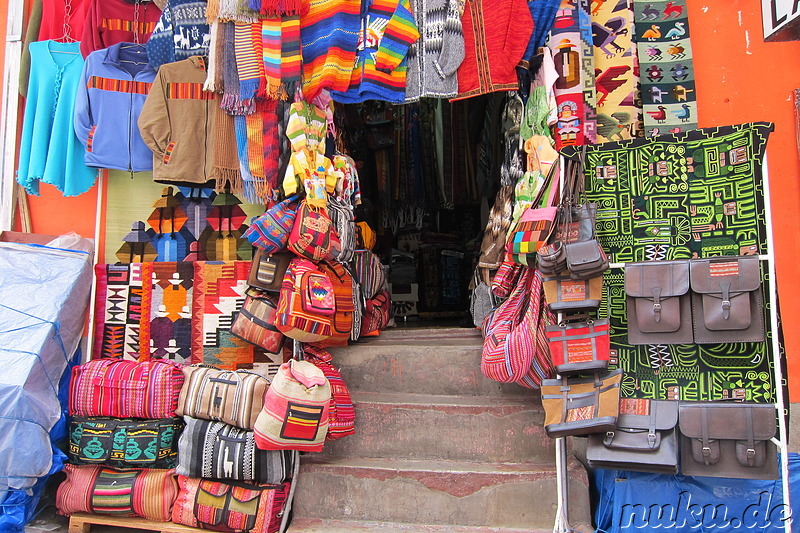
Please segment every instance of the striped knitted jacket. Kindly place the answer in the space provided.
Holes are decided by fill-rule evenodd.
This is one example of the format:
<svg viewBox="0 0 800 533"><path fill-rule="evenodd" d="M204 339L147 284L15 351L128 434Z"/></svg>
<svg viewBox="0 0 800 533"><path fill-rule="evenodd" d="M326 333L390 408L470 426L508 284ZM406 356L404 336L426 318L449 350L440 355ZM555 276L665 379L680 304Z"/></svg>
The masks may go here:
<svg viewBox="0 0 800 533"><path fill-rule="evenodd" d="M411 9L410 0L372 0L371 4L364 14L356 64L353 70L349 89L345 92L331 91L331 97L336 101L347 103L362 102L366 100L381 100L393 103L403 103L405 99L407 63L406 58L409 48L420 36Z"/></svg>
<svg viewBox="0 0 800 533"><path fill-rule="evenodd" d="M406 89L406 101L411 102L423 97L450 98L455 96L459 90L456 72L464 57L464 38L462 30L459 0L412 0L412 7L416 23L421 33L420 38L410 48L408 54L408 67Z"/></svg>
<svg viewBox="0 0 800 533"><path fill-rule="evenodd" d="M207 0L168 0L164 8L160 18L147 43L147 51L150 64L156 69L163 64L187 59L192 56L207 56L210 42L210 29L206 19Z"/></svg>
<svg viewBox="0 0 800 533"><path fill-rule="evenodd" d="M311 101L324 89L344 91L349 87L352 70L355 64L359 33L361 0L311 0L308 12L300 18L301 27L302 71L303 92L306 99Z"/></svg>

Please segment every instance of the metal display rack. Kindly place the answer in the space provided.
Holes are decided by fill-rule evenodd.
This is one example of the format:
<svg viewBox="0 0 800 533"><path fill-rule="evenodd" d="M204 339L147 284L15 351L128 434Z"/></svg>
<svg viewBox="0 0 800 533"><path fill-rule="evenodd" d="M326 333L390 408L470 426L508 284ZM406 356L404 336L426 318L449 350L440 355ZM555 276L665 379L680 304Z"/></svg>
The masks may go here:
<svg viewBox="0 0 800 533"><path fill-rule="evenodd" d="M785 378L780 354L777 289L773 245L773 224L769 182L768 161L766 152L764 153L762 178L764 189L764 201L766 225L766 241L768 253L759 255L759 260L766 265L767 283L770 304L767 308L769 319L769 328L773 333L769 341L775 385L776 408L778 423L778 437L770 439L778 448L780 460L780 471L782 491L782 504L787 508L791 508L789 485L787 409L783 388ZM555 438L558 505L553 533L570 533L574 531L569 524L569 503L566 437ZM563 191L565 159L561 155L561 176L560 185ZM788 533L792 531L791 518L784 520L784 531ZM610 268L625 268L625 263L611 263Z"/></svg>

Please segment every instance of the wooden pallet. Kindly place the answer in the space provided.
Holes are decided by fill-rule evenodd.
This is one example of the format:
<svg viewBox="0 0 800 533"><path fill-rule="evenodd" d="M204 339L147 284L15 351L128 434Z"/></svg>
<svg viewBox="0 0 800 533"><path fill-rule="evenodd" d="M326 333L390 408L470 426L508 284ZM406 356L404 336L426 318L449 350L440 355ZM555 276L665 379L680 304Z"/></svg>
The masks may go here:
<svg viewBox="0 0 800 533"><path fill-rule="evenodd" d="M71 516L69 523L69 533L90 533L92 525L99 525L112 526L116 528L129 528L146 530L163 533L197 533L205 530L203 530L169 522L159 522L136 517L130 518L81 513L76 513Z"/></svg>

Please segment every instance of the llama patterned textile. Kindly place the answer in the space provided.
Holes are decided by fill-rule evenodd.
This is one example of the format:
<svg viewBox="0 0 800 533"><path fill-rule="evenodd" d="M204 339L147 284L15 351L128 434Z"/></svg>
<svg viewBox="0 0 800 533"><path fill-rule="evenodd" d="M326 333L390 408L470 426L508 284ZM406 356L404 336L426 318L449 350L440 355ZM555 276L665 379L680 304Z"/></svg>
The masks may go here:
<svg viewBox="0 0 800 533"><path fill-rule="evenodd" d="M210 42L210 28L206 20L206 12L207 2L203 0L169 0L164 8L160 18L147 43L148 61L155 69L164 64L186 59L192 56L207 56Z"/></svg>

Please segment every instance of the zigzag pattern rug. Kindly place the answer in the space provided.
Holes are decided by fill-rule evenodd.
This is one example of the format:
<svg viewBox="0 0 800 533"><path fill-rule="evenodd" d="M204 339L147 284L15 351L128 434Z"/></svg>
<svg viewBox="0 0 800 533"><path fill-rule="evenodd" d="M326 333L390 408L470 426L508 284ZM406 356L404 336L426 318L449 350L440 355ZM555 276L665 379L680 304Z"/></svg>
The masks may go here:
<svg viewBox="0 0 800 533"><path fill-rule="evenodd" d="M772 125L766 122L702 129L650 138L626 140L588 147L585 169L587 197L598 204L597 233L612 262L626 262L759 254L767 253L762 164L765 147ZM779 332L768 332L767 343L635 346L628 344L623 270L610 270L604 277L604 296L599 315L611 319L612 333L613 367L624 368L623 395L627 397L691 400L715 400L725 398L745 398L750 401L775 402L770 338ZM566 157L578 158L578 150L569 146L560 152ZM765 283L763 293L766 309L770 304ZM762 275L766 283L766 274L762 264Z"/></svg>

